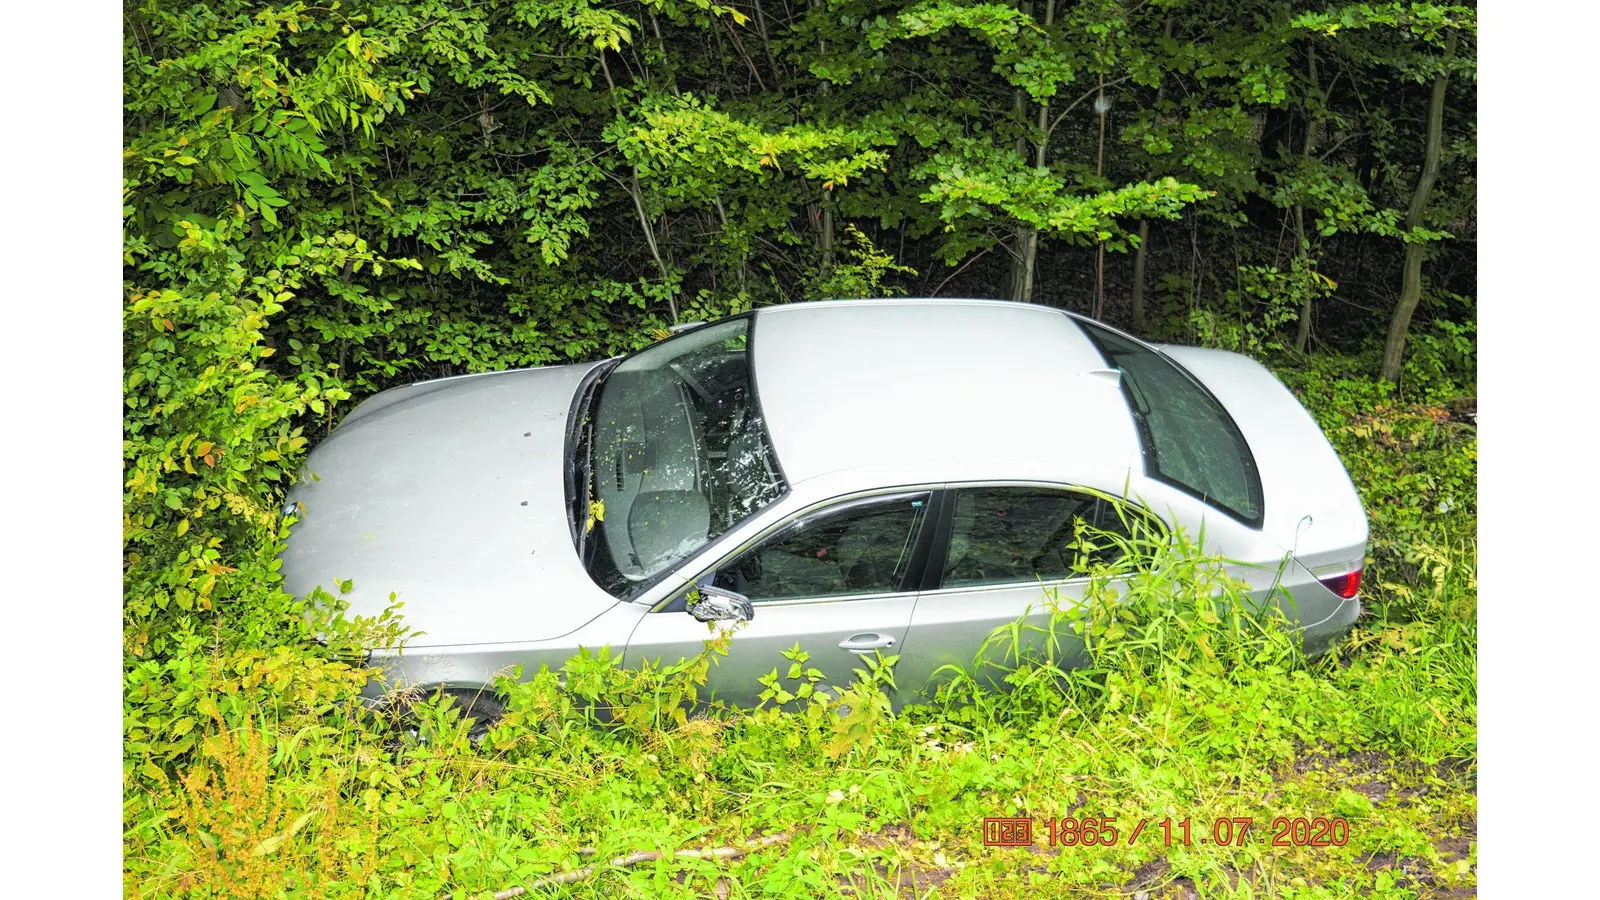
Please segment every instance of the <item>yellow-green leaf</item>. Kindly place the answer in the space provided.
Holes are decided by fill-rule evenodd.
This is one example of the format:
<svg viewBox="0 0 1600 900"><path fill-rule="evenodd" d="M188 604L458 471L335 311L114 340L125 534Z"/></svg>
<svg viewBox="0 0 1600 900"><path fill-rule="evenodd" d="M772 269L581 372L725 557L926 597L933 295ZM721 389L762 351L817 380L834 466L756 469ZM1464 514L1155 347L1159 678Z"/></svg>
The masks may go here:
<svg viewBox="0 0 1600 900"><path fill-rule="evenodd" d="M268 838L259 843L252 851L252 855L257 856L262 856L270 854L274 852L282 846L287 840L289 835L285 834L280 834Z"/></svg>
<svg viewBox="0 0 1600 900"><path fill-rule="evenodd" d="M303 814L295 819L285 834L291 836L297 832L302 828L318 813L314 810Z"/></svg>

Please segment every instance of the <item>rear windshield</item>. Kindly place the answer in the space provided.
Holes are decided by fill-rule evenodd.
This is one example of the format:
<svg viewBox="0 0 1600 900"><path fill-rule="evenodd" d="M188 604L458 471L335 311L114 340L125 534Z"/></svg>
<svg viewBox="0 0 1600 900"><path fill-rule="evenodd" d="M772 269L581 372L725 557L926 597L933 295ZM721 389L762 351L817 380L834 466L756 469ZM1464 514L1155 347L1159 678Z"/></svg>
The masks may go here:
<svg viewBox="0 0 1600 900"><path fill-rule="evenodd" d="M1139 431L1148 475L1189 493L1257 528L1263 516L1262 491L1258 472L1248 444L1220 403L1192 376L1167 357L1145 345L1084 320L1076 320L1099 349L1109 365L1122 371L1122 388Z"/></svg>

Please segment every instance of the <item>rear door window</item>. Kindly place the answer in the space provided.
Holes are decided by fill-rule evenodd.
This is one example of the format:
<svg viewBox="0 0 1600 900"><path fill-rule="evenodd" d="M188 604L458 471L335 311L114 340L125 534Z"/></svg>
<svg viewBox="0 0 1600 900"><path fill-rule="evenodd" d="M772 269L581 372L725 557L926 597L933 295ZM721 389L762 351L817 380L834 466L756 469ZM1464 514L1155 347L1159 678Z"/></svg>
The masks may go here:
<svg viewBox="0 0 1600 900"><path fill-rule="evenodd" d="M1044 487L993 486L954 489L950 539L945 555L941 588L1058 581L1081 576L1096 563L1110 562L1121 551L1116 542L1100 532L1145 537L1153 533L1140 525L1149 521L1148 516L1125 505L1104 500L1092 494Z"/></svg>

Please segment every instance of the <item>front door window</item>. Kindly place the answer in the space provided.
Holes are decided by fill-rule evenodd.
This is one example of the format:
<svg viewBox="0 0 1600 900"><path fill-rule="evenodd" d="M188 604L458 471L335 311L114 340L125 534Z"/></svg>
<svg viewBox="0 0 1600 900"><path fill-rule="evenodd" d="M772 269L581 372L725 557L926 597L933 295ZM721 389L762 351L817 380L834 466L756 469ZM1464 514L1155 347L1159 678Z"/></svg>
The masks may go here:
<svg viewBox="0 0 1600 900"><path fill-rule="evenodd" d="M919 531L927 511L929 494L920 493L855 501L804 517L716 572L714 585L738 592L756 602L892 593L901 591L909 571Z"/></svg>
<svg viewBox="0 0 1600 900"><path fill-rule="evenodd" d="M708 673L708 687L713 695L735 705L755 705L762 690L761 678L791 669L785 652L797 644L810 656L805 668L822 673L816 689L838 691L855 681L855 670L866 668L865 656L899 654L918 595L908 582L919 575L916 559L927 555L921 537L931 494L924 491L850 500L802 516L708 574L715 586L742 593L754 603L755 618L736 627L727 653ZM629 642L627 656L634 665L646 660L672 661L699 652L708 636L708 627L684 612L681 601L645 617ZM785 680L784 687L793 690L800 685Z"/></svg>

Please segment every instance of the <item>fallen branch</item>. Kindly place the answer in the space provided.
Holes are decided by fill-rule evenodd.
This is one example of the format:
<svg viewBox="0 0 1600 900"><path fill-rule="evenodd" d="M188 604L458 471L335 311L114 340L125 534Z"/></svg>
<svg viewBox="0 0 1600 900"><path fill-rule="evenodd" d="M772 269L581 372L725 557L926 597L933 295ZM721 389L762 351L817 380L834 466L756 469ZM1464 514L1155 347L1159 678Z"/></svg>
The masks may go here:
<svg viewBox="0 0 1600 900"><path fill-rule="evenodd" d="M584 881L604 869L631 867L640 863L658 860L669 855L661 851L637 851L614 859L602 866L591 866L543 878L523 886L515 886L492 894L493 900L509 900L543 888ZM793 836L788 831L759 838L742 847L727 846L701 850L677 850L670 855L675 858L733 860L741 858L757 850L789 842ZM589 851L589 855L595 852L589 848L582 848Z"/></svg>

